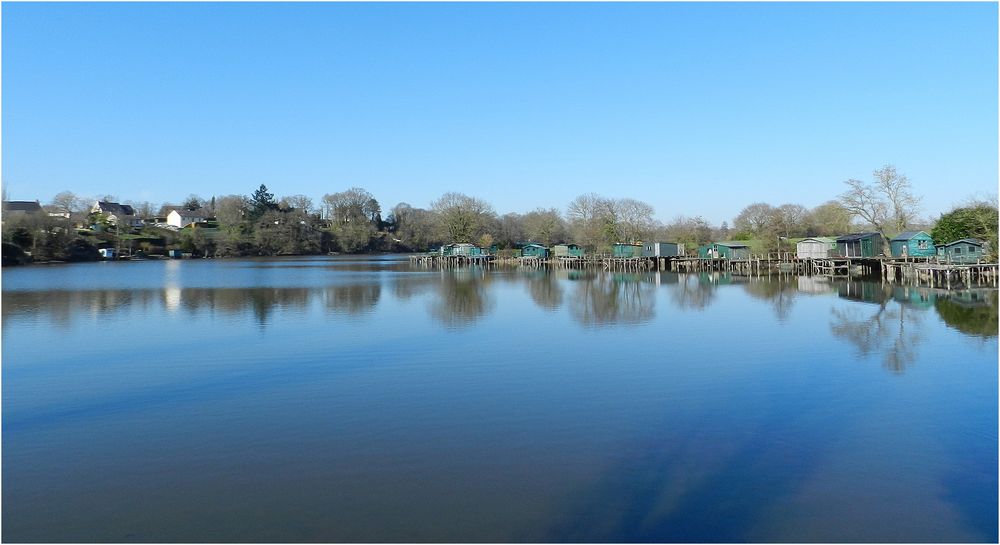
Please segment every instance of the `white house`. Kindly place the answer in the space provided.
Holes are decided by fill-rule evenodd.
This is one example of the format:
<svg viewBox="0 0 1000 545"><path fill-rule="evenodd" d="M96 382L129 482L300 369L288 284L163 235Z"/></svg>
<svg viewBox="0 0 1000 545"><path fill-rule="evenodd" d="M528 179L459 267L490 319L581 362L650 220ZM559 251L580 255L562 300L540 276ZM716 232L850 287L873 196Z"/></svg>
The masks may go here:
<svg viewBox="0 0 1000 545"><path fill-rule="evenodd" d="M106 215L109 223L116 225L122 224L129 227L140 228L143 226L143 220L135 214L133 207L129 205L123 205L118 203L103 201L97 201L91 209L91 213L102 213Z"/></svg>
<svg viewBox="0 0 1000 545"><path fill-rule="evenodd" d="M197 210L173 209L167 216L167 224L178 228L182 228L193 223L197 223L205 221L208 216L203 210Z"/></svg>

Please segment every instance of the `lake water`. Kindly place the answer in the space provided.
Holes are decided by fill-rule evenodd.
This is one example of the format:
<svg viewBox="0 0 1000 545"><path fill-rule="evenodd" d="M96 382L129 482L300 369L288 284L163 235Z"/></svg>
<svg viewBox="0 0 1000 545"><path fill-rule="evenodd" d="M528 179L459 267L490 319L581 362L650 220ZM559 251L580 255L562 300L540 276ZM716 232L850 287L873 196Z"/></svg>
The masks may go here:
<svg viewBox="0 0 1000 545"><path fill-rule="evenodd" d="M443 270L414 267L399 256L102 263L5 269L2 274L2 538L9 541L352 541L632 542L637 541L998 541L998 359L996 290L949 292L810 278L521 269Z"/></svg>

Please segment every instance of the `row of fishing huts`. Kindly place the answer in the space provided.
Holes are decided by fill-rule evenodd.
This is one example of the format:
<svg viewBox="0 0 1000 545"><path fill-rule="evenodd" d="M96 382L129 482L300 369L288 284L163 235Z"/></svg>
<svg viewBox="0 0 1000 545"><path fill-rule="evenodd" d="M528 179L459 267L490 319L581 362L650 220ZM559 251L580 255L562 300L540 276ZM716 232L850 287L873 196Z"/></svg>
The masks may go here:
<svg viewBox="0 0 1000 545"><path fill-rule="evenodd" d="M937 256L955 263L978 262L984 256L984 243L977 239L967 238L936 246L931 236L924 231L906 231L889 240L889 252L884 251L883 237L877 232L855 233L838 237L812 237L804 239L796 243L796 256L800 259L821 259L833 257L876 257L884 254L894 257L924 257ZM617 243L612 246L611 256L618 258L676 257L685 255L685 245L681 243L663 242L648 242L644 243ZM584 248L575 244L558 244L550 248L538 243L528 242L516 245L515 255L521 257L554 258L581 258L585 256ZM700 258L750 259L751 250L747 244L736 241L710 243L698 247L697 254ZM439 250L441 256L469 256L496 255L498 247L483 248L467 243L444 245Z"/></svg>
<svg viewBox="0 0 1000 545"><path fill-rule="evenodd" d="M876 257L882 255L900 258L915 257L930 257L934 256L956 263L976 263L984 257L984 241L972 238L966 238L939 245L935 245L932 237L924 231L906 231L892 238L889 242L889 251L885 251L882 235L876 232L856 233L835 238L819 237L805 238L796 244L796 256L801 259L820 259L832 257Z"/></svg>
<svg viewBox="0 0 1000 545"><path fill-rule="evenodd" d="M659 257L684 256L685 244L665 242L649 242L647 243L617 243L612 246L612 256L622 258ZM576 244L568 243L555 245L550 248L538 243L529 242L516 245L513 254L518 257L557 258L582 258L586 255L584 248ZM443 246L438 249L438 253L443 257L456 256L464 256L497 255L497 245L488 248L484 248L467 243L458 243Z"/></svg>

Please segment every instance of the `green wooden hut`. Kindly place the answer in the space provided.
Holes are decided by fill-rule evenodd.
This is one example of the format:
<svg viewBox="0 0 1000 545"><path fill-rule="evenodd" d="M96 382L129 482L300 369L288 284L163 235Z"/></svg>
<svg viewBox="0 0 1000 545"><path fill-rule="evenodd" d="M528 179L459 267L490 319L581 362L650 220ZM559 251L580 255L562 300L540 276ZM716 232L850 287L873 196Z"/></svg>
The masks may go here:
<svg viewBox="0 0 1000 545"><path fill-rule="evenodd" d="M580 258L584 257L585 253L583 248L575 244L570 243L568 244L558 244L553 247L553 252L555 257Z"/></svg>
<svg viewBox="0 0 1000 545"><path fill-rule="evenodd" d="M698 247L698 257L705 258L748 259L750 255L750 249L748 245L740 242L716 242Z"/></svg>
<svg viewBox="0 0 1000 545"><path fill-rule="evenodd" d="M612 247L612 257L628 258L641 257L643 248L642 244L632 243L615 243Z"/></svg>
<svg viewBox="0 0 1000 545"><path fill-rule="evenodd" d="M931 236L924 231L905 231L890 240L890 249L892 257L921 257L932 256L936 254L936 249Z"/></svg>
<svg viewBox="0 0 1000 545"><path fill-rule="evenodd" d="M521 246L521 257L530 257L547 258L550 253L550 249L538 243L526 243Z"/></svg>
<svg viewBox="0 0 1000 545"><path fill-rule="evenodd" d="M937 254L939 259L953 263L976 263L984 258L984 245L983 241L972 238L965 238L942 245L937 247Z"/></svg>
<svg viewBox="0 0 1000 545"><path fill-rule="evenodd" d="M441 255L446 257L449 256L473 256L484 255L482 249L470 243L459 243L455 244L450 244L441 247Z"/></svg>
<svg viewBox="0 0 1000 545"><path fill-rule="evenodd" d="M883 250L882 236L876 232L867 232L865 233L854 233L836 238L837 248L837 253L842 257L875 257L881 254Z"/></svg>

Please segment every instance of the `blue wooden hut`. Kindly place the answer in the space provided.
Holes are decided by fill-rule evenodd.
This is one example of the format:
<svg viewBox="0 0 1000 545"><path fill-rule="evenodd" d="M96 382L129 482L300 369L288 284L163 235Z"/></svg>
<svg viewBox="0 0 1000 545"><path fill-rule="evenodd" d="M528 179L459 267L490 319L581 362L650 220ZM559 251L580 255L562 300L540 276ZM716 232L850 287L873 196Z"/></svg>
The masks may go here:
<svg viewBox="0 0 1000 545"><path fill-rule="evenodd" d="M521 257L530 257L547 258L550 253L550 249L538 243L526 243L521 246Z"/></svg>
<svg viewBox="0 0 1000 545"><path fill-rule="evenodd" d="M837 253L843 257L875 257L881 254L883 250L882 236L876 232L867 232L865 233L854 233L836 238L837 248Z"/></svg>
<svg viewBox="0 0 1000 545"><path fill-rule="evenodd" d="M612 256L615 257L627 258L642 257L642 244L634 243L615 243L612 247Z"/></svg>
<svg viewBox="0 0 1000 545"><path fill-rule="evenodd" d="M554 246L553 250L555 257L567 257L580 258L584 257L585 253L583 248L575 244L569 243L567 244L559 244Z"/></svg>
<svg viewBox="0 0 1000 545"><path fill-rule="evenodd" d="M942 245L937 247L937 254L939 259L955 263L975 263L984 258L984 244L982 240L971 238L965 238Z"/></svg>
<svg viewBox="0 0 1000 545"><path fill-rule="evenodd" d="M923 257L935 255L936 251L932 237L924 231L905 231L890 240L890 249L892 257Z"/></svg>

